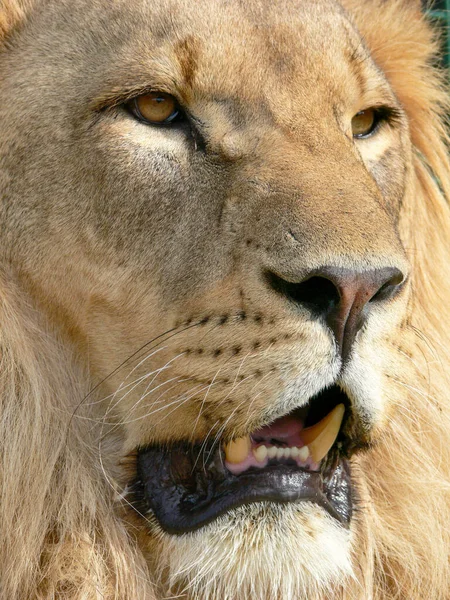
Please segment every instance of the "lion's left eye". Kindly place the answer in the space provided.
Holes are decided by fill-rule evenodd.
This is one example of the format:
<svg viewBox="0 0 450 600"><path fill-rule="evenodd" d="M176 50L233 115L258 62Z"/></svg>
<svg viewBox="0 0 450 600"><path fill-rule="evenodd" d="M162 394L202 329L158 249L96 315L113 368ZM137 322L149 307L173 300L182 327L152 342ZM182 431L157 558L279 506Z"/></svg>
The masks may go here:
<svg viewBox="0 0 450 600"><path fill-rule="evenodd" d="M375 109L367 109L359 112L353 117L352 122L352 131L353 137L358 139L367 137L373 133L377 127L380 121L380 116Z"/></svg>
<svg viewBox="0 0 450 600"><path fill-rule="evenodd" d="M136 97L127 103L127 107L134 116L147 123L154 125L168 125L179 119L182 113L178 104L175 98L169 94L161 92L152 92Z"/></svg>

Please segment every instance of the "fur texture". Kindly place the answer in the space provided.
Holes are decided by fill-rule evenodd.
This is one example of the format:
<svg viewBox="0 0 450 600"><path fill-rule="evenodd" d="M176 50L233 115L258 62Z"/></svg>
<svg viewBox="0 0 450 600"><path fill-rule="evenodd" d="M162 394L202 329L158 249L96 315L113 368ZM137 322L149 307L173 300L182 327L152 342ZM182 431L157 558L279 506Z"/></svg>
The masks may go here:
<svg viewBox="0 0 450 600"><path fill-rule="evenodd" d="M6 600L161 600L170 596L191 600L448 600L450 596L450 409L449 390L450 254L450 175L444 119L450 108L442 75L432 65L439 44L416 3L408 0L284 0L274 7L258 2L224 2L212 12L206 2L162 2L158 10L147 1L3 0L0 4L0 228L0 447L1 505L0 596ZM137 515L127 489L135 474L135 451L149 443L179 440L232 439L281 416L337 378L368 425L357 430L369 449L352 456L353 479L359 497L349 533L318 508L256 504L236 509L195 533L175 537L163 532L152 515ZM400 298L371 314L345 372L325 327L290 314L260 281L261 265L291 277L329 262L349 269L393 265L411 275ZM120 106L150 88L174 94L207 126L201 138L187 143L180 134L139 124ZM356 148L345 132L346 108L331 114L330 98L352 98L349 117L382 96L399 110L398 122ZM286 243L285 223L295 227Z"/></svg>

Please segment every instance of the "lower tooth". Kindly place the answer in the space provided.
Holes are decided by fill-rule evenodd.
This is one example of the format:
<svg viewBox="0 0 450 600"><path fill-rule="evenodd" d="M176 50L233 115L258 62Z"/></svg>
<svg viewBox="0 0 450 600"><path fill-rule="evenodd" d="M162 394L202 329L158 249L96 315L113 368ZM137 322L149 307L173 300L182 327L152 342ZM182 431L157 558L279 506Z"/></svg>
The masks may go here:
<svg viewBox="0 0 450 600"><path fill-rule="evenodd" d="M299 448L298 458L302 461L306 461L309 456L309 448L306 446L301 447L303 448Z"/></svg>
<svg viewBox="0 0 450 600"><path fill-rule="evenodd" d="M257 461L259 462L263 462L266 458L268 454L268 450L266 446L262 445L263 446L259 446L255 451L254 449L254 455Z"/></svg>
<svg viewBox="0 0 450 600"><path fill-rule="evenodd" d="M276 446L272 446L268 448L268 457L271 458L275 458L277 455L277 448Z"/></svg>

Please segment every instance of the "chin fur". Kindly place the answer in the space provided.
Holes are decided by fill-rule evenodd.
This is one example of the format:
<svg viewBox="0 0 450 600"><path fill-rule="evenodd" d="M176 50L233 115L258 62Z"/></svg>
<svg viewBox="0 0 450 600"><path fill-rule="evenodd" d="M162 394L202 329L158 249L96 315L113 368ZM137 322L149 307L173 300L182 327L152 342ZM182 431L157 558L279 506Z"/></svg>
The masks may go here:
<svg viewBox="0 0 450 600"><path fill-rule="evenodd" d="M240 600L244 598L271 600L312 600L323 597L331 584L342 583L352 576L350 557L351 534L321 509L309 503L294 506L266 503L239 507L197 532L178 536L162 534L162 551L159 557L159 582L165 593L165 597L174 596L189 600Z"/></svg>

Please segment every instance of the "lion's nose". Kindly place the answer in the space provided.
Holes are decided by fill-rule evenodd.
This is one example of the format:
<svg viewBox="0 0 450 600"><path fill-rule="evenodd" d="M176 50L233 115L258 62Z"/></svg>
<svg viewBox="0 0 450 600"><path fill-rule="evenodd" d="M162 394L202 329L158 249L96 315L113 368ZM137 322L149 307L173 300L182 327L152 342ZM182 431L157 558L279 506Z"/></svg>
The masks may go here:
<svg viewBox="0 0 450 600"><path fill-rule="evenodd" d="M324 318L326 322L333 332L344 362L348 358L356 335L364 324L372 305L385 302L394 296L402 286L405 279L404 274L394 266L359 272L332 266L325 266L308 274L302 281L294 283L286 280L271 272L267 274L268 282L273 289L291 301L308 308L315 316Z"/></svg>

